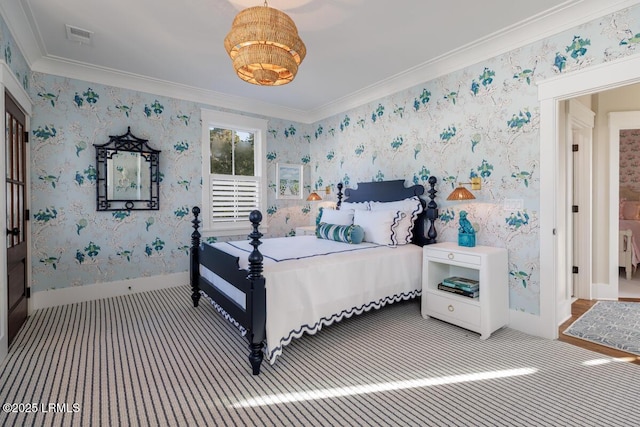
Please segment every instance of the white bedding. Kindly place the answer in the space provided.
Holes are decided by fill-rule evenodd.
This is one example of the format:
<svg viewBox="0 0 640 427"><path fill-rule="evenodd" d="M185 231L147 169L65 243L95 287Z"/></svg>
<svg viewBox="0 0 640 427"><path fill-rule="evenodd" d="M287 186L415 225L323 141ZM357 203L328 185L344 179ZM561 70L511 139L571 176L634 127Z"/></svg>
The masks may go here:
<svg viewBox="0 0 640 427"><path fill-rule="evenodd" d="M422 248L412 244L395 247L389 247L366 243L355 245L319 239L314 236L298 236L294 237L265 239L259 248L265 259L263 275L266 279L267 309L266 334L266 352L269 362L273 364L285 346L294 338L300 337L303 333L314 334L324 326L351 316L393 302L414 297L421 294ZM214 243L217 247L240 258L240 268L247 268L247 258L252 248L247 241L225 243ZM203 276L209 276L216 286L220 287L220 278L213 277L201 266Z"/></svg>

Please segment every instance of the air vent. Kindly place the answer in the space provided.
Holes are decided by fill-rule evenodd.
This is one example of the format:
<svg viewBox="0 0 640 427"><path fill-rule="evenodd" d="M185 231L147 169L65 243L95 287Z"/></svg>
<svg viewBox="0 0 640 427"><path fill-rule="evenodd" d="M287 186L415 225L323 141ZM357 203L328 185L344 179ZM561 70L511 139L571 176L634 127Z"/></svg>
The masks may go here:
<svg viewBox="0 0 640 427"><path fill-rule="evenodd" d="M91 44L91 38L94 32L87 30L67 24L64 26L66 27L67 37L69 40L78 42L86 44Z"/></svg>

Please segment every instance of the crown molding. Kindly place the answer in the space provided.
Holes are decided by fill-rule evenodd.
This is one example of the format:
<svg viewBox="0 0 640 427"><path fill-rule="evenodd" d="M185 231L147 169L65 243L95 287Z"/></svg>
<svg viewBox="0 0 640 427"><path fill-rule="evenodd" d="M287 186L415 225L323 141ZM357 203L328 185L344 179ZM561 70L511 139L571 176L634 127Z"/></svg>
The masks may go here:
<svg viewBox="0 0 640 427"><path fill-rule="evenodd" d="M292 109L247 98L239 97L144 76L67 60L50 56L41 58L32 65L33 71L86 81L163 96L194 102L230 110L235 110L267 117L292 120L304 123L307 115L304 111Z"/></svg>

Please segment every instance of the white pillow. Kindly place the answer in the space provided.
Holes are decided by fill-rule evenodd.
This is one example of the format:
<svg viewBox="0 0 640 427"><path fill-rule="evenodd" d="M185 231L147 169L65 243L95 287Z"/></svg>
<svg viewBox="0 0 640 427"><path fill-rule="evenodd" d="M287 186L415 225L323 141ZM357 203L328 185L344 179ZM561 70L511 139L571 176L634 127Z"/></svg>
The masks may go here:
<svg viewBox="0 0 640 427"><path fill-rule="evenodd" d="M397 240L399 245L411 243L413 236L413 231L415 222L419 214L423 212L424 209L420 200L417 196L415 196L400 201L390 202L370 202L371 210L373 211L388 210L401 210L405 215L401 220L397 228Z"/></svg>
<svg viewBox="0 0 640 427"><path fill-rule="evenodd" d="M353 224L354 216L354 210L350 209L339 210L329 209L324 209L323 208L319 223L324 223L338 225L344 225L348 226Z"/></svg>
<svg viewBox="0 0 640 427"><path fill-rule="evenodd" d="M340 206L340 209L344 209L363 210L370 210L370 202L366 201L367 202L342 202Z"/></svg>
<svg viewBox="0 0 640 427"><path fill-rule="evenodd" d="M354 225L358 225L364 229L364 241L384 245L394 246L397 245L396 229L404 213L400 211L385 210L379 211L374 211L356 210L354 214Z"/></svg>

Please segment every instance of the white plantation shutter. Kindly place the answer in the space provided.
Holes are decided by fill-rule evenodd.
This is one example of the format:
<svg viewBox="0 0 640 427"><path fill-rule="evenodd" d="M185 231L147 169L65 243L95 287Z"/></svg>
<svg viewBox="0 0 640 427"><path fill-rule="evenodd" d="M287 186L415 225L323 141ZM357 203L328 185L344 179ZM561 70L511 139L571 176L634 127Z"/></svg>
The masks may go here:
<svg viewBox="0 0 640 427"><path fill-rule="evenodd" d="M267 183L265 178L267 171L267 162L266 149L268 121L251 117L212 110L201 109L202 127L202 235L209 237L233 236L239 239L252 231L249 215L252 210L262 210L267 204ZM219 169L213 168L217 173L212 173L212 166L215 162L213 156L221 153L212 153L212 133L214 129L229 130L233 133L253 134L253 171L247 170L247 163L236 163L236 150L232 148L231 168L227 167L228 163ZM267 220L263 220L259 229L264 234L268 229ZM240 159L246 159L247 152L243 151ZM220 136L224 133L216 133Z"/></svg>
<svg viewBox="0 0 640 427"><path fill-rule="evenodd" d="M249 215L251 211L260 208L260 181L259 177L245 176L211 175L211 220L212 224L225 222L226 223L235 223L244 222L249 223Z"/></svg>

